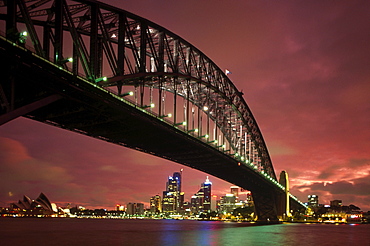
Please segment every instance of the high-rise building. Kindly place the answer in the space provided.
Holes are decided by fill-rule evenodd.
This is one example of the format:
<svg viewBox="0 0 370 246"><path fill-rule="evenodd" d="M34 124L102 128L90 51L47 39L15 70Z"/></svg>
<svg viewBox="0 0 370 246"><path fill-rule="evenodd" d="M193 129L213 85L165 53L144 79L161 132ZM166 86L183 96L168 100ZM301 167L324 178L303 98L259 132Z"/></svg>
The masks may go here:
<svg viewBox="0 0 370 246"><path fill-rule="evenodd" d="M163 212L181 212L183 209L184 196L184 192L181 192L181 191L181 190L182 168L180 172L175 172L172 177L170 175L166 184L166 189L163 193L162 208Z"/></svg>
<svg viewBox="0 0 370 246"><path fill-rule="evenodd" d="M308 206L311 207L318 207L319 204L318 197L317 195L308 195Z"/></svg>
<svg viewBox="0 0 370 246"><path fill-rule="evenodd" d="M150 211L154 213L158 213L162 212L162 201L161 196L157 195L156 195L152 197L151 196L150 203Z"/></svg>
<svg viewBox="0 0 370 246"><path fill-rule="evenodd" d="M206 212L210 212L211 210L211 190L212 184L209 180L208 176L207 176L206 180L203 184L202 182L201 188L203 191L204 196L203 203L203 211Z"/></svg>
<svg viewBox="0 0 370 246"><path fill-rule="evenodd" d="M233 211L236 207L237 199L234 195L235 194L226 194L225 196L221 197L220 201L219 212L222 213L232 213Z"/></svg>
<svg viewBox="0 0 370 246"><path fill-rule="evenodd" d="M212 184L209 180L208 175L205 182L201 184L201 187L197 193L192 196L191 201L192 212L210 212L212 203L211 190Z"/></svg>
<svg viewBox="0 0 370 246"><path fill-rule="evenodd" d="M231 193L232 194L237 198L239 197L239 187L237 186L232 186L230 187Z"/></svg>
<svg viewBox="0 0 370 246"><path fill-rule="evenodd" d="M144 204L142 203L129 203L128 202L127 207L126 213L129 215L140 215L144 214Z"/></svg>

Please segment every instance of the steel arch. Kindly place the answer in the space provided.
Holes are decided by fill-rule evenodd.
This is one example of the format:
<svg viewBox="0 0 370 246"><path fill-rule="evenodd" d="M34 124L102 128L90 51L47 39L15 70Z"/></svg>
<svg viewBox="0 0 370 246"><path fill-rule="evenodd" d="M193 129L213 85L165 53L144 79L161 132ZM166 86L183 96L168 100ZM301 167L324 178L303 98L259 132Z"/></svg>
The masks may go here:
<svg viewBox="0 0 370 246"><path fill-rule="evenodd" d="M195 47L177 35L162 27L146 19L120 9L92 0L18 0L10 1L0 0L1 19L6 19L6 35L8 39L19 42L19 37L22 27L26 28L30 37L24 45L30 46L40 56L70 70L73 74L82 76L91 81L97 81L104 76L108 77L107 81L100 81L96 83L124 98L124 88L132 86L138 90L139 105L144 107L144 94L145 88L155 89L158 96L158 104L161 105L162 95L167 92L173 94L175 103L178 97L184 98L188 103L186 110L190 110L188 105L195 105L199 111L198 115L205 115L214 122L215 126L229 145L226 151L217 146L222 151L253 164L257 171L266 173L276 181L276 177L267 148L258 125L241 93L224 73L214 62ZM65 61L70 55L73 59L73 64L71 68L66 65ZM165 114L160 105L156 113L160 116ZM172 124L177 125L176 116ZM193 130L186 127L186 131Z"/></svg>

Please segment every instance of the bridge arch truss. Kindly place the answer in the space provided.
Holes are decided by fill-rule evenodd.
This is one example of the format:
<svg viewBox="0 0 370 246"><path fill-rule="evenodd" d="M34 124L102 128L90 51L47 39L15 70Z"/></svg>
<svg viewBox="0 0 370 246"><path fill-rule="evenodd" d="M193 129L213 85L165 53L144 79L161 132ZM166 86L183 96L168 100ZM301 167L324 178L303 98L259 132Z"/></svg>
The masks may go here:
<svg viewBox="0 0 370 246"><path fill-rule="evenodd" d="M18 0L10 1L0 0L0 19L5 21L5 34L7 38L34 51L37 55L54 63L76 75L82 77L116 95L134 104L143 110L198 139L207 143L222 152L235 158L256 171L263 173L276 180L272 163L265 143L258 125L241 93L234 85L227 76L214 62L195 47L174 33L148 20L123 10L92 0ZM26 41L20 39L24 30L29 33ZM66 63L67 58L73 58L73 63Z"/></svg>

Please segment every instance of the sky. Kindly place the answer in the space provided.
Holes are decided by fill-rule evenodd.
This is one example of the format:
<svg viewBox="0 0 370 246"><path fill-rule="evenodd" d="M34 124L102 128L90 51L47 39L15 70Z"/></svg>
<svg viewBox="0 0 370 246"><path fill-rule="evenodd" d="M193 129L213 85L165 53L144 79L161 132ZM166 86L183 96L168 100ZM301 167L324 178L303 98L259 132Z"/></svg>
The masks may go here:
<svg viewBox="0 0 370 246"><path fill-rule="evenodd" d="M370 22L370 1L279 1L195 0L183 1L149 0L105 0L109 4L126 10L157 23L185 39L204 53L222 69L231 71L230 78L239 90L243 91L245 99L257 121L266 143L277 175L283 170L287 171L290 179L290 192L305 203L309 194L319 195L319 203L329 204L331 200L342 200L344 205L354 204L364 211L370 211ZM114 208L116 204L126 204L130 202L141 202L148 204L150 197L163 192L168 176L184 167L183 184L186 201L197 191L208 174L153 156L23 118L19 118L0 126L0 206L7 206L27 195L34 199L42 192L60 206L70 203L91 208ZM231 184L210 175L214 195L221 196L230 192Z"/></svg>

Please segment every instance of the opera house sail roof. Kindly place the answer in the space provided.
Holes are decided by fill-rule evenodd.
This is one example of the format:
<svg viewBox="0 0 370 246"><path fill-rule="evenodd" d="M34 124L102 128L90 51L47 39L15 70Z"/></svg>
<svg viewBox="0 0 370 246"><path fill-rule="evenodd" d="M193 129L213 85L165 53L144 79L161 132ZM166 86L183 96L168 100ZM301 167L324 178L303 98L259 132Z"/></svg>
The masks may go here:
<svg viewBox="0 0 370 246"><path fill-rule="evenodd" d="M40 214L40 213L45 215L54 213L52 206L49 200L45 194L41 193L40 194L35 200L31 200L28 196L24 195L22 200L19 200L18 203L13 203L12 202L11 207L20 209L21 210L25 211L26 214Z"/></svg>

